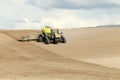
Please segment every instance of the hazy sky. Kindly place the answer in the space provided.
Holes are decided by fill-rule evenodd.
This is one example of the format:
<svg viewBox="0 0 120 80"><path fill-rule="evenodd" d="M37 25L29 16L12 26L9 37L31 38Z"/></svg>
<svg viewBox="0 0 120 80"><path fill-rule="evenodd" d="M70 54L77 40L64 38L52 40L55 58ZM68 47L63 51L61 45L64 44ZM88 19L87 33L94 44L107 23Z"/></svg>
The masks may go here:
<svg viewBox="0 0 120 80"><path fill-rule="evenodd" d="M120 18L120 0L0 0L0 28L5 28L20 29L24 28L25 29L31 29L29 28L37 29L41 28L43 26L48 25L61 28L71 28L82 27L88 27L100 25L111 24L119 24Z"/></svg>

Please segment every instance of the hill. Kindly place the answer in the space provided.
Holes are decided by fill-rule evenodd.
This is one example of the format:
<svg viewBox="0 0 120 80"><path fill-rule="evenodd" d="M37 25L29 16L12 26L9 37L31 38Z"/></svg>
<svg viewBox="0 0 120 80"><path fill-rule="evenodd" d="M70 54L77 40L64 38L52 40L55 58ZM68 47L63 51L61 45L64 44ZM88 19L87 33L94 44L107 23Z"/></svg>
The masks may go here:
<svg viewBox="0 0 120 80"><path fill-rule="evenodd" d="M27 42L19 42L18 39L21 35L29 35L34 36L39 32L36 30L1 30L0 33L1 38L0 39L0 79L7 80L5 79L12 80L24 80L22 79L29 80L50 80L48 79L55 80L102 80L119 80L120 78L120 69L112 68L103 66L95 63L85 62L88 58L94 58L92 57L98 58L103 57L120 56L118 53L119 53L119 38L118 38L120 29L112 28L114 29L94 28L86 28L84 29L76 29L62 30L64 33L67 39L67 44L61 44L61 43L56 45L50 44L51 45L46 45L43 43L39 43L35 41ZM107 52L106 49L108 50L109 49L111 51ZM114 32L116 33L111 33Z"/></svg>

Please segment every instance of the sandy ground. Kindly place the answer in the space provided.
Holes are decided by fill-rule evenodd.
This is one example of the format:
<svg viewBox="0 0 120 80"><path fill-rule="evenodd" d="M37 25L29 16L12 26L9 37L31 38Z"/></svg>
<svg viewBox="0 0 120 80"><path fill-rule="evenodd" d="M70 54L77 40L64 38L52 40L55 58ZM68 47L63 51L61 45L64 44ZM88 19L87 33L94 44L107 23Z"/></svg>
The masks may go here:
<svg viewBox="0 0 120 80"><path fill-rule="evenodd" d="M120 34L120 28L84 28L82 29L76 29L66 30L68 31L63 30L63 31L65 34L67 38L68 43L66 45L58 44L60 45L55 45L45 46L45 48L48 47L46 48L50 50L54 49L54 52L64 56L67 57L73 58L79 60L90 62L94 63L99 64L110 67L120 68L120 37L119 38Z"/></svg>
<svg viewBox="0 0 120 80"><path fill-rule="evenodd" d="M84 28L80 29L75 29L61 30L65 35L67 40L67 44L59 43L55 45L51 44L47 45L43 43L39 43L35 41L27 42L17 42L18 38L22 35L28 35L35 36L37 35L39 31L35 30L17 30L13 31L5 30L7 31L1 30L0 33L0 37L1 35L0 42L0 80L120 80L120 57L120 53L119 55L120 49L119 50L120 44L120 28Z"/></svg>

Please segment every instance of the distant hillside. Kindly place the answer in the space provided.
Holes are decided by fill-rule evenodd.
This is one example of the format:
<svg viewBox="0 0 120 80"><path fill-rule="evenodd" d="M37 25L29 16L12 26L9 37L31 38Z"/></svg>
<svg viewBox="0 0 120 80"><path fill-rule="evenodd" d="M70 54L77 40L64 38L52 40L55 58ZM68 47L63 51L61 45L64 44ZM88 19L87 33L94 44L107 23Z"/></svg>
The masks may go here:
<svg viewBox="0 0 120 80"><path fill-rule="evenodd" d="M120 27L120 24L116 25L101 25L95 27Z"/></svg>

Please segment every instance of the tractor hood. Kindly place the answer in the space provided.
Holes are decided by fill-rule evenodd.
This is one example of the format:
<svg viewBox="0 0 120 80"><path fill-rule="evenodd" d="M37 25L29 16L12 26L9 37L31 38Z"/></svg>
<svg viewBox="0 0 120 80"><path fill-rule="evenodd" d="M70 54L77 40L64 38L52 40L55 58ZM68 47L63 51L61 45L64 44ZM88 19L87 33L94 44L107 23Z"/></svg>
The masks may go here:
<svg viewBox="0 0 120 80"><path fill-rule="evenodd" d="M55 32L55 37L61 37L61 35L56 33Z"/></svg>

